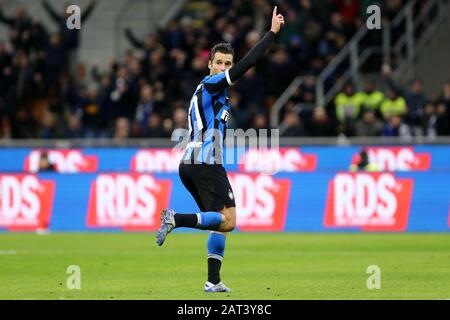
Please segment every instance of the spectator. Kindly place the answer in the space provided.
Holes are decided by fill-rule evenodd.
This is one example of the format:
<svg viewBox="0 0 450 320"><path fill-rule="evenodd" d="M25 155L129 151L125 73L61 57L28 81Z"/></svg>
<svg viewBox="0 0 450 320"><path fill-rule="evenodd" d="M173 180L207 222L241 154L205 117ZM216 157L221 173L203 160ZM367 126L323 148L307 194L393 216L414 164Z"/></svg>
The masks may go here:
<svg viewBox="0 0 450 320"><path fill-rule="evenodd" d="M370 110L374 112L376 116L382 117L381 116L380 107L385 97L383 93L375 88L375 82L371 80L369 80L365 82L364 86L364 90L362 93L363 100L362 101L362 110Z"/></svg>
<svg viewBox="0 0 450 320"><path fill-rule="evenodd" d="M118 140L130 138L130 123L128 118L124 117L120 117L116 119L115 124L115 128L113 138Z"/></svg>
<svg viewBox="0 0 450 320"><path fill-rule="evenodd" d="M61 42L59 34L55 33L50 36L49 40L49 44L46 50L45 55L45 79L49 87L50 86L57 85L59 82L59 77L63 72L67 62L67 53Z"/></svg>
<svg viewBox="0 0 450 320"><path fill-rule="evenodd" d="M10 29L10 33L9 34L11 42L16 49L17 50L23 50L28 54L30 49L31 44L30 40L31 20L24 5L20 5L16 7L15 13L14 17L6 17L3 12L0 2L0 22L9 25Z"/></svg>
<svg viewBox="0 0 450 320"><path fill-rule="evenodd" d="M408 125L404 123L401 117L397 115L392 115L387 119L387 123L385 125L383 129L383 135L389 137L397 137L406 138L408 139L412 137L411 132L411 131Z"/></svg>
<svg viewBox="0 0 450 320"><path fill-rule="evenodd" d="M329 136L333 136L336 134L334 125L326 112L325 108L321 106L318 106L314 108L312 117L310 122L309 131L312 136L316 137Z"/></svg>
<svg viewBox="0 0 450 320"><path fill-rule="evenodd" d="M422 117L425 107L430 100L428 96L423 92L423 84L422 80L416 78L411 81L409 85L409 90L405 92L405 97L406 103L408 107L408 119L410 123L414 126L420 125L420 120Z"/></svg>
<svg viewBox="0 0 450 320"><path fill-rule="evenodd" d="M441 95L438 98L437 103L444 104L447 111L449 111L450 109L450 80L443 85L443 86Z"/></svg>
<svg viewBox="0 0 450 320"><path fill-rule="evenodd" d="M170 118L165 118L162 123L162 127L163 133L161 137L171 138L174 128L174 123L172 119Z"/></svg>
<svg viewBox="0 0 450 320"><path fill-rule="evenodd" d="M285 137L294 137L303 136L305 132L300 118L297 112L293 111L287 111L282 122L280 125L280 136Z"/></svg>
<svg viewBox="0 0 450 320"><path fill-rule="evenodd" d="M11 79L14 85L11 86L10 93L11 93L17 108L22 108L23 106L30 98L35 96L35 83L34 70L28 55L23 51L18 51L14 57L11 74Z"/></svg>
<svg viewBox="0 0 450 320"><path fill-rule="evenodd" d="M337 0L336 5L338 9L344 23L350 26L350 25L354 23L355 21L359 16L360 2L362 1L358 0Z"/></svg>
<svg viewBox="0 0 450 320"><path fill-rule="evenodd" d="M187 129L188 127L188 114L186 109L182 107L178 107L174 110L173 117L174 129Z"/></svg>
<svg viewBox="0 0 450 320"><path fill-rule="evenodd" d="M265 89L265 82L261 76L257 73L255 68L250 68L244 75L235 85L235 90L239 93L242 98L241 104L242 108L251 113L259 113L265 111L264 105Z"/></svg>
<svg viewBox="0 0 450 320"><path fill-rule="evenodd" d="M69 57L68 62L71 63L70 69L74 75L75 73L75 68L78 62L77 54L77 50L79 46L80 30L76 29L69 29L66 24L67 20L71 14L67 12L68 6L70 5L65 5L62 14L59 14L50 4L47 0L43 0L42 4L45 10L48 14L51 19L56 23L59 28L61 42L64 49L68 51ZM81 19L81 24L85 23L88 18L92 13L96 5L97 0L90 0L88 6L85 10L82 10Z"/></svg>
<svg viewBox="0 0 450 320"><path fill-rule="evenodd" d="M147 126L144 131L143 137L150 138L156 138L161 137L165 134L164 133L162 126L162 121L161 116L157 113L152 113L149 117L147 121Z"/></svg>
<svg viewBox="0 0 450 320"><path fill-rule="evenodd" d="M38 136L38 138L45 139L56 139L61 137L62 135L61 123L58 120L57 115L47 109L43 111L43 115L42 116L39 120L40 128Z"/></svg>
<svg viewBox="0 0 450 320"><path fill-rule="evenodd" d="M268 75L266 79L267 83L267 95L277 97L281 95L285 89L291 82L295 75L295 66L292 65L290 58L282 47L278 47L274 52L269 58L266 66L266 71Z"/></svg>
<svg viewBox="0 0 450 320"><path fill-rule="evenodd" d="M117 72L117 75L114 82L110 97L111 103L111 115L113 119L124 117L129 119L133 119L135 114L136 107L139 100L139 91L138 85L135 80L131 77L130 72L127 66L121 66Z"/></svg>
<svg viewBox="0 0 450 320"><path fill-rule="evenodd" d="M148 120L154 109L153 93L153 89L150 85L146 84L141 88L140 95L140 100L136 112L135 120L138 124L140 131L144 132L146 125L147 127Z"/></svg>
<svg viewBox="0 0 450 320"><path fill-rule="evenodd" d="M173 126L171 136L171 140L174 141L182 141L184 137L189 133L187 133L188 125L188 115L187 110L183 107L176 107L173 114Z"/></svg>
<svg viewBox="0 0 450 320"><path fill-rule="evenodd" d="M363 98L363 96L355 92L354 85L351 83L347 83L344 88L344 91L338 94L335 99L336 116L339 122L339 131L343 133L348 136L354 135L354 126L359 115Z"/></svg>
<svg viewBox="0 0 450 320"><path fill-rule="evenodd" d="M30 43L31 49L33 49L39 52L45 51L48 45L49 35L49 34L46 28L42 23L41 21L35 18L32 18L31 26L30 31Z"/></svg>
<svg viewBox="0 0 450 320"><path fill-rule="evenodd" d="M48 153L44 151L40 155L38 172L55 172L56 170L55 165L49 161Z"/></svg>
<svg viewBox="0 0 450 320"><path fill-rule="evenodd" d="M270 137L271 135L271 129L268 123L268 121L267 116L263 113L257 113L253 119L253 121L252 128L256 130L258 136L263 133L259 130L267 130L267 137Z"/></svg>
<svg viewBox="0 0 450 320"><path fill-rule="evenodd" d="M436 104L437 108L436 109L436 117L437 115L436 124L437 135L450 135L450 81L447 81L443 86L442 93L438 98Z"/></svg>
<svg viewBox="0 0 450 320"><path fill-rule="evenodd" d="M386 78L386 83L389 89L396 91L399 95L403 96L405 100L407 108L406 120L409 125L412 126L415 132L418 131L415 129L421 126L421 121L426 104L430 101L429 97L423 92L423 83L421 79L416 78L410 81L407 91L397 86L391 77L391 71L389 67L383 66L383 74Z"/></svg>
<svg viewBox="0 0 450 320"><path fill-rule="evenodd" d="M356 126L356 135L359 136L369 137L370 136L380 136L383 130L383 124L375 115L374 111L369 109L364 111L362 117L357 121Z"/></svg>
<svg viewBox="0 0 450 320"><path fill-rule="evenodd" d="M0 40L0 116L4 117L3 119L9 118L12 111L10 96L10 92L13 81L12 76L12 68L11 66L13 57L12 50L8 44L4 41Z"/></svg>
<svg viewBox="0 0 450 320"><path fill-rule="evenodd" d="M82 99L77 111L77 113L81 119L83 134L83 138L106 138L108 135L108 128L109 112L108 107L105 102L99 94L99 87L95 84L88 85L86 96Z"/></svg>
<svg viewBox="0 0 450 320"><path fill-rule="evenodd" d="M436 124L437 120L437 117L435 111L435 107L433 103L430 102L425 106L421 124L421 128L424 136L431 139L435 138L437 134Z"/></svg>
<svg viewBox="0 0 450 320"><path fill-rule="evenodd" d="M450 135L450 127L449 114L449 110L444 103L438 103L436 109L436 134L440 136L445 136Z"/></svg>
<svg viewBox="0 0 450 320"><path fill-rule="evenodd" d="M64 137L67 138L72 139L76 139L83 138L83 135L81 126L81 122L78 116L73 114L69 114L67 117L66 122L67 122L65 126Z"/></svg>
<svg viewBox="0 0 450 320"><path fill-rule="evenodd" d="M288 47L291 45L292 41L296 36L297 38L302 29L303 20L302 22L300 19L297 11L293 10L289 10L287 13L287 17L285 26L283 28L280 32L279 39L280 39L280 43L284 45L284 47Z"/></svg>
<svg viewBox="0 0 450 320"><path fill-rule="evenodd" d="M380 169L378 165L369 161L369 157L367 152L364 148L359 153L357 162L350 165L350 171L354 172L359 171L365 171L369 172L380 171Z"/></svg>
<svg viewBox="0 0 450 320"><path fill-rule="evenodd" d="M406 103L404 98L400 96L398 96L396 91L392 89L388 89L386 98L385 99L382 103L380 109L383 118L387 120L390 116L395 115L397 115L403 117L406 113L407 109L406 108Z"/></svg>
<svg viewBox="0 0 450 320"><path fill-rule="evenodd" d="M145 54L145 57L150 56L152 51L156 49L157 48L162 48L162 46L159 42L158 35L155 33L149 33L145 38L143 41L137 38L136 36L130 28L125 28L125 35L130 42L135 48L144 50Z"/></svg>

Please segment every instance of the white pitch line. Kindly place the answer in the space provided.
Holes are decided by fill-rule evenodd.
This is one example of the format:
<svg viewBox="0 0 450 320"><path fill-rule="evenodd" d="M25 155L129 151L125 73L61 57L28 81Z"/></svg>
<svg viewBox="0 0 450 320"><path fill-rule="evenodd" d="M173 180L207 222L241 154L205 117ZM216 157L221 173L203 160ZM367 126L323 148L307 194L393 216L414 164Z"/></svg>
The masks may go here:
<svg viewBox="0 0 450 320"><path fill-rule="evenodd" d="M13 255L17 254L17 251L15 250L0 250L0 255Z"/></svg>

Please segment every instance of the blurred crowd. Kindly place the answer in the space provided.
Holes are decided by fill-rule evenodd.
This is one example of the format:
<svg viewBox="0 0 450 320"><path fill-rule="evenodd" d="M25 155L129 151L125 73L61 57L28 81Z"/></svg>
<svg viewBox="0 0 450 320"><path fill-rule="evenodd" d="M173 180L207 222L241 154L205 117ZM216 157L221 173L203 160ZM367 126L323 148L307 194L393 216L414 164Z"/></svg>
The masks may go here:
<svg viewBox="0 0 450 320"><path fill-rule="evenodd" d="M316 130L320 130L319 135L328 135L342 134L349 137L354 136L379 136L409 138L416 136L425 137L432 139L438 136L450 136L450 81L443 84L441 94L431 97L424 93L422 80L418 78L411 79L406 88L397 85L391 77L391 71L389 67L384 67L381 73L382 84L383 90L378 90L374 80L366 80L363 90L357 91L354 84L350 82L345 85L344 90L337 95L334 100L336 127L329 128L329 119L326 115L318 114L320 107L316 107L311 120Z"/></svg>
<svg viewBox="0 0 450 320"><path fill-rule="evenodd" d="M68 30L65 26L65 8L54 8L45 1L41 2L52 21L60 26L58 33L49 34L46 24L29 15L25 6L18 7L12 16L7 16L0 6L0 23L9 28L9 40L0 40L0 138L87 138L170 137L175 128L187 128L187 117L190 98L198 84L210 72L207 68L210 48L219 41L231 42L235 50L235 62L240 60L269 28L271 14L275 1L265 0L212 0L200 18L182 15L170 21L165 28L143 35L127 28L123 31L132 47L120 60L111 59L105 71L94 65L89 71L89 76L82 77L77 52L80 45L80 30ZM416 78L407 89L398 88L385 69L382 74L387 89L378 92L373 82L365 83L365 91L357 92L353 84L349 84L335 98L332 108L317 106L310 112L302 112L301 104L315 102L315 78L345 45L366 19L366 8L374 1L340 0L287 0L275 2L286 18L286 24L266 56L228 91L233 108L230 126L236 128L269 128L271 106L296 76L303 75L307 79L283 109L280 126L281 136L334 136L342 133L346 135L400 135L413 134L433 135L449 134L448 117L450 97L450 84L445 84L439 100L432 100L422 92L422 83ZM379 2L386 18L392 19L402 6L402 0L384 0ZM97 0L91 0L87 8L83 9L83 20L87 20L97 4ZM372 41L377 41L378 33L374 32Z"/></svg>

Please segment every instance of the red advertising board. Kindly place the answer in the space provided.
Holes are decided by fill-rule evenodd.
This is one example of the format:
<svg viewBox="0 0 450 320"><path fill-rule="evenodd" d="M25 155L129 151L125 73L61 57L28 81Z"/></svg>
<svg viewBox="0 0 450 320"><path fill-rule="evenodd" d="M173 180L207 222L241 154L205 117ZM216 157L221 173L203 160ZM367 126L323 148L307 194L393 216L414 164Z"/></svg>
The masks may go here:
<svg viewBox="0 0 450 320"><path fill-rule="evenodd" d="M37 176L29 174L7 174L5 175L0 175L0 227L4 227L11 231L30 231L48 228L52 211L55 191L55 185L53 181L44 180L40 180Z"/></svg>
<svg viewBox="0 0 450 320"><path fill-rule="evenodd" d="M263 149L264 148L256 149L250 149L239 159L239 170L242 172L256 172L272 174L278 172L312 172L316 170L317 164L317 154L304 154L299 148L295 148L281 147L283 148Z"/></svg>
<svg viewBox="0 0 450 320"><path fill-rule="evenodd" d="M359 228L363 231L405 231L407 227L413 188L413 180L396 178L392 173L349 173L338 173L329 184L325 211L324 226L327 228L351 228L355 227Z"/></svg>
<svg viewBox="0 0 450 320"><path fill-rule="evenodd" d="M380 171L426 171L430 169L431 165L431 153L416 153L413 147L367 147L366 149L370 163L376 164ZM354 154L352 158L352 164L359 162L359 154Z"/></svg>
<svg viewBox="0 0 450 320"><path fill-rule="evenodd" d="M87 226L91 228L112 228L119 227L126 231L150 231L157 230L160 225L160 213L163 209L168 207L172 184L171 180L161 180L147 174L139 174L102 174L97 176L91 187L88 209L87 222Z"/></svg>
<svg viewBox="0 0 450 320"><path fill-rule="evenodd" d="M24 169L25 172L32 172L34 173L39 171L39 163L42 153L45 151L48 155L49 162L55 165L56 172L65 173L92 172L96 172L98 168L98 160L96 156L92 155L84 155L82 150L74 149L56 149L44 150L36 149L31 151L29 155L25 158Z"/></svg>
<svg viewBox="0 0 450 320"><path fill-rule="evenodd" d="M229 176L235 198L237 209L237 227L243 231L283 231L285 224L287 213L287 208L290 195L290 191L291 183L289 179L276 179L268 175L230 173Z"/></svg>

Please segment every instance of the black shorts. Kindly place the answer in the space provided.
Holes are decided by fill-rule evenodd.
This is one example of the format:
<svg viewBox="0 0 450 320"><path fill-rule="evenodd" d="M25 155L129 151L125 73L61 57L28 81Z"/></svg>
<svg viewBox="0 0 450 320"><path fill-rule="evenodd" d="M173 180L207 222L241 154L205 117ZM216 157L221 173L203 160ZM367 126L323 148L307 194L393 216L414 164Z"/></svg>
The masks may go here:
<svg viewBox="0 0 450 320"><path fill-rule="evenodd" d="M198 164L187 164L181 163L179 166L179 175L184 185L194 198L198 206L202 212L213 211L218 212L224 208L235 207L234 195L225 170L223 166L218 165Z"/></svg>

